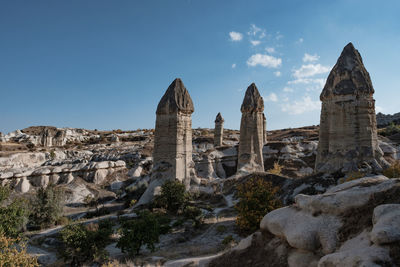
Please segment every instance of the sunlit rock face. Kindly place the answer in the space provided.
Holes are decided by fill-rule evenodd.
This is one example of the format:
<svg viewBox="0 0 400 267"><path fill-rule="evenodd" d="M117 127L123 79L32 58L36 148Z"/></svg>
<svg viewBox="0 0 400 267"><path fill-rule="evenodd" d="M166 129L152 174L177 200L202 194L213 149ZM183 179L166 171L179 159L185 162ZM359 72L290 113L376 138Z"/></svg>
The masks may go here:
<svg viewBox="0 0 400 267"><path fill-rule="evenodd" d="M258 171L264 171L264 167L262 150L264 143L264 102L255 84L253 83L247 88L241 108L242 116L241 120L238 165L238 171L240 170L249 172Z"/></svg>
<svg viewBox="0 0 400 267"><path fill-rule="evenodd" d="M156 115L156 120L154 146L154 166L156 167L162 164L166 164L170 165L169 171L171 178L175 178L189 186L191 176L193 172L192 147L192 127L191 114L195 111L192 100L182 81L178 78L173 81L160 101L157 108Z"/></svg>
<svg viewBox="0 0 400 267"><path fill-rule="evenodd" d="M375 110L374 89L369 74L363 64L362 59L359 53L350 42L343 50L336 64L331 71L324 88L320 96L322 103L320 122L319 142L315 168L316 172L331 172L340 171L344 172L357 171L379 171L388 163L382 158L383 154L378 145L376 119Z"/></svg>
<svg viewBox="0 0 400 267"><path fill-rule="evenodd" d="M221 114L222 113L218 113L215 120L214 139L214 147L222 146L223 142L223 130L224 120Z"/></svg>

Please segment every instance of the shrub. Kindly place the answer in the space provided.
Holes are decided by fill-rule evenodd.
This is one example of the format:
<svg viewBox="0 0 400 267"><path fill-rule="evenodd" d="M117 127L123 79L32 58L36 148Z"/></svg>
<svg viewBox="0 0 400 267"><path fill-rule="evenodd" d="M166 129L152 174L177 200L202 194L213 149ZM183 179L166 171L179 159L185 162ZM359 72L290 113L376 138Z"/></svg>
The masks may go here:
<svg viewBox="0 0 400 267"><path fill-rule="evenodd" d="M283 168L284 167L277 162L274 162L273 168L269 169L267 172L271 174L277 175L281 175L282 170Z"/></svg>
<svg viewBox="0 0 400 267"><path fill-rule="evenodd" d="M280 200L276 196L278 189L277 187L273 187L271 182L267 182L260 178L252 178L244 183L237 186L237 195L239 200L235 207L238 212L236 223L242 233L248 233L256 231L259 227L260 222L267 213L281 206Z"/></svg>
<svg viewBox="0 0 400 267"><path fill-rule="evenodd" d="M54 185L50 184L47 188L40 188L37 193L31 205L32 211L30 218L32 223L36 226L42 229L55 225L58 220L62 217L63 205L63 191L59 188Z"/></svg>
<svg viewBox="0 0 400 267"><path fill-rule="evenodd" d="M9 267L15 266L34 267L39 266L36 258L29 255L26 250L26 244L17 239L11 238L4 235L4 233L0 232L0 266L11 266Z"/></svg>
<svg viewBox="0 0 400 267"><path fill-rule="evenodd" d="M226 246L232 243L233 242L235 242L235 239L231 236L233 235L229 235L227 236L222 240L222 244L225 246Z"/></svg>
<svg viewBox="0 0 400 267"><path fill-rule="evenodd" d="M382 130L378 132L383 136L390 136L395 134L400 133L400 125L397 125L392 122L392 123Z"/></svg>
<svg viewBox="0 0 400 267"><path fill-rule="evenodd" d="M181 211L185 206L189 199L189 195L185 191L185 186L181 183L176 180L174 181L167 181L162 185L161 190L161 194L155 197L154 201L156 206L159 206L176 215L180 209Z"/></svg>
<svg viewBox="0 0 400 267"><path fill-rule="evenodd" d="M54 160L56 156L56 155L54 150L51 150L50 153L50 159Z"/></svg>
<svg viewBox="0 0 400 267"><path fill-rule="evenodd" d="M96 224L91 223L87 225L80 224L68 225L60 232L60 237L64 245L60 248L59 252L63 258L73 266L80 266L86 262L101 261L105 259L107 255L105 248L107 245L111 243L111 238L113 223L108 220L104 220Z"/></svg>
<svg viewBox="0 0 400 267"><path fill-rule="evenodd" d="M389 178L400 178L400 161L397 161L388 168L383 171L383 175L384 175Z"/></svg>
<svg viewBox="0 0 400 267"><path fill-rule="evenodd" d="M216 229L217 232L222 233L226 231L226 226L224 225L218 225Z"/></svg>
<svg viewBox="0 0 400 267"><path fill-rule="evenodd" d="M341 180L340 183L343 183L358 179L365 177L365 173L363 173L359 171L356 171L348 173L346 177Z"/></svg>
<svg viewBox="0 0 400 267"><path fill-rule="evenodd" d="M194 224L195 227L199 227L203 222L203 216L202 212L198 207L192 206L185 206L183 213L183 214L185 218L193 220Z"/></svg>
<svg viewBox="0 0 400 267"><path fill-rule="evenodd" d="M128 253L132 257L138 255L142 246L146 245L149 250L154 251L155 249L155 243L159 242L160 228L159 222L155 215L146 210L138 213L138 217L139 218L123 222L120 229L121 233L121 237L117 243L117 247L120 248L123 253Z"/></svg>
<svg viewBox="0 0 400 267"><path fill-rule="evenodd" d="M9 237L14 237L12 238L18 237L26 225L29 214L29 210L27 208L27 201L21 198L17 198L7 205L4 202L8 199L10 192L8 187L0 186L0 232Z"/></svg>

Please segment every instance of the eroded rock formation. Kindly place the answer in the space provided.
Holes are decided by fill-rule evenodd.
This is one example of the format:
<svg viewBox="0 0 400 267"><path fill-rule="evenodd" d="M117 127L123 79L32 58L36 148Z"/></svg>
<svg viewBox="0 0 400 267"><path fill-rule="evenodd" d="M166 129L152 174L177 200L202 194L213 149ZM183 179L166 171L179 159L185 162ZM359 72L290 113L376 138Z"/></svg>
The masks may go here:
<svg viewBox="0 0 400 267"><path fill-rule="evenodd" d="M220 146L222 146L223 142L223 128L224 120L221 114L222 113L218 113L215 120L214 138L214 145L215 147Z"/></svg>
<svg viewBox="0 0 400 267"><path fill-rule="evenodd" d="M263 112L263 141L265 145L267 142L267 126L265 114Z"/></svg>
<svg viewBox="0 0 400 267"><path fill-rule="evenodd" d="M318 172L333 172L337 171L348 172L361 170L366 172L382 170L383 165L387 164L383 158L383 154L378 145L376 120L375 109L375 101L373 98L374 89L369 74L363 64L361 56L350 42L343 50L336 64L331 71L324 88L320 96L322 103L318 151L315 170Z"/></svg>
<svg viewBox="0 0 400 267"><path fill-rule="evenodd" d="M247 88L241 108L242 116L241 120L240 133L239 153L238 160L238 170L249 171L264 171L264 167L262 150L264 142L264 125L263 118L264 102L255 84L253 83Z"/></svg>
<svg viewBox="0 0 400 267"><path fill-rule="evenodd" d="M154 194L156 194L161 185L167 180L176 179L184 183L187 189L189 189L191 180L195 176L194 163L192 157L192 126L191 115L194 111L193 103L191 98L181 79L177 78L171 83L158 105L156 113L156 120L153 157L154 159L154 165L152 173L151 182L147 190L140 200L138 204L144 204L151 200Z"/></svg>

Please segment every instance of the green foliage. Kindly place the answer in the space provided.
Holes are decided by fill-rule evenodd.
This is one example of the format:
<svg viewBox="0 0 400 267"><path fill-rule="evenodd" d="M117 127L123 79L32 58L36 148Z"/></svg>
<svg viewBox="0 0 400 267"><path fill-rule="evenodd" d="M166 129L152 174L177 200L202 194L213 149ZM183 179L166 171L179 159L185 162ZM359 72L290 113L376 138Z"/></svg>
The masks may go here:
<svg viewBox="0 0 400 267"><path fill-rule="evenodd" d="M152 251L156 250L155 249L155 243L159 242L159 236L161 231L159 221L156 216L148 211L143 211L138 213L138 217L139 218L123 222L120 230L121 232L121 236L116 246L121 249L122 252L127 253L132 257L138 255L142 246L145 245Z"/></svg>
<svg viewBox="0 0 400 267"><path fill-rule="evenodd" d="M18 239L11 238L4 235L4 233L0 232L0 266L8 266L12 267L17 266L31 267L35 267L39 266L36 258L29 255L26 250L26 244Z"/></svg>
<svg viewBox="0 0 400 267"><path fill-rule="evenodd" d="M260 178L252 178L242 184L238 185L237 190L237 195L239 200L235 207L238 213L236 224L243 233L250 233L256 231L259 227L260 222L267 213L281 206L280 200L276 196L278 191L278 187L273 187L271 182L267 182Z"/></svg>
<svg viewBox="0 0 400 267"><path fill-rule="evenodd" d="M57 221L62 217L63 205L63 191L59 188L51 184L45 188L40 188L37 193L31 205L32 211L30 218L33 225L42 229L50 227L56 224Z"/></svg>
<svg viewBox="0 0 400 267"><path fill-rule="evenodd" d="M73 266L80 266L84 263L88 262L92 263L104 260L107 256L105 249L106 246L111 243L111 236L113 232L113 223L109 220L104 220L96 224L91 223L87 225L80 224L68 225L60 232L60 239L62 240L63 244L59 251L62 257Z"/></svg>
<svg viewBox="0 0 400 267"><path fill-rule="evenodd" d="M226 246L232 243L233 242L235 242L235 239L231 236L233 235L229 235L225 237L222 242L223 245Z"/></svg>
<svg viewBox="0 0 400 267"><path fill-rule="evenodd" d="M4 202L8 199L10 191L8 187L0 186L0 231L6 236L15 238L19 236L23 229L25 228L29 214L29 210L27 208L27 201L21 198L17 198L7 205L6 206Z"/></svg>
<svg viewBox="0 0 400 267"><path fill-rule="evenodd" d="M50 157L53 161L55 159L56 155L54 150L51 150L50 153Z"/></svg>
<svg viewBox="0 0 400 267"><path fill-rule="evenodd" d="M179 210L183 209L187 203L190 197L185 191L185 186L178 181L167 181L162 185L161 190L161 195L156 196L154 201L156 205L166 209L173 214L177 214Z"/></svg>
<svg viewBox="0 0 400 267"><path fill-rule="evenodd" d="M218 225L216 229L217 232L222 233L226 231L226 226L224 225Z"/></svg>
<svg viewBox="0 0 400 267"><path fill-rule="evenodd" d="M389 178L400 178L400 161L397 161L388 168L383 171L383 175L384 175Z"/></svg>
<svg viewBox="0 0 400 267"><path fill-rule="evenodd" d="M391 124L382 130L379 131L379 133L383 136L390 136L395 134L400 133L400 125L397 125L392 122Z"/></svg>
<svg viewBox="0 0 400 267"><path fill-rule="evenodd" d="M201 210L197 207L188 205L189 206L185 206L184 209L183 214L185 218L193 220L194 224L195 227L199 227L202 224L203 220L203 215Z"/></svg>

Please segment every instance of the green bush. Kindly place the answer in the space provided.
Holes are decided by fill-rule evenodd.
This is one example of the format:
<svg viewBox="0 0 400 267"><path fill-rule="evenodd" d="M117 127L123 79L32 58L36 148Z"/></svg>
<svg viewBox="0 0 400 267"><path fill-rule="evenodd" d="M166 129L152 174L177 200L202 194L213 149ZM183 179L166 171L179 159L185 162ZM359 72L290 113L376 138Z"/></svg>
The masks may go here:
<svg viewBox="0 0 400 267"><path fill-rule="evenodd" d="M11 238L4 235L4 233L0 232L0 266L8 266L12 267L16 266L33 267L38 267L39 265L37 261L36 257L33 257L27 253L26 248L26 244L18 239Z"/></svg>
<svg viewBox="0 0 400 267"><path fill-rule="evenodd" d="M217 232L222 233L226 231L227 229L225 225L218 225L216 229Z"/></svg>
<svg viewBox="0 0 400 267"><path fill-rule="evenodd" d="M161 188L161 194L155 197L155 205L164 208L168 211L174 214L177 214L179 210L183 210L185 206L190 198L189 194L185 192L185 186L177 180L175 181L168 181L163 184Z"/></svg>
<svg viewBox="0 0 400 267"><path fill-rule="evenodd" d="M185 218L193 220L194 224L195 227L199 227L203 222L203 216L202 212L198 207L192 206L185 206L183 213L183 214Z"/></svg>
<svg viewBox="0 0 400 267"><path fill-rule="evenodd" d="M62 217L63 207L63 191L59 188L51 184L45 188L40 188L37 193L31 205L32 212L30 218L32 224L41 229L50 227L56 224L58 220Z"/></svg>
<svg viewBox="0 0 400 267"><path fill-rule="evenodd" d="M281 206L280 200L277 197L278 187L273 187L271 182L267 182L260 178L252 178L244 183L237 186L237 195L239 200L235 207L238 213L236 223L242 233L250 233L256 231L259 227L260 222L267 213Z"/></svg>
<svg viewBox="0 0 400 267"><path fill-rule="evenodd" d="M80 224L68 225L60 232L60 238L63 244L59 251L64 260L72 266L80 266L84 263L88 263L99 262L107 258L107 253L104 248L111 243L111 236L113 232L113 223L109 220L104 220L96 224L91 223L87 225Z"/></svg>
<svg viewBox="0 0 400 267"><path fill-rule="evenodd" d="M235 242L235 240L232 235L229 235L225 237L222 242L223 245L226 246L232 243L233 242Z"/></svg>
<svg viewBox="0 0 400 267"><path fill-rule="evenodd" d="M383 136L390 136L395 134L400 133L400 125L397 125L392 122L390 125L383 129L378 132Z"/></svg>
<svg viewBox="0 0 400 267"><path fill-rule="evenodd" d="M159 236L161 231L159 222L156 216L148 211L143 211L138 213L138 218L131 220L123 222L120 229L121 235L116 247L120 248L123 253L128 253L132 257L138 255L142 246L145 245L152 251L156 250L155 249L155 243L159 243Z"/></svg>
<svg viewBox="0 0 400 267"><path fill-rule="evenodd" d="M15 238L19 236L24 229L25 229L29 214L29 211L27 207L27 201L21 198L17 198L9 203L5 203L8 198L10 194L9 188L7 187L0 186L0 231L6 236Z"/></svg>
<svg viewBox="0 0 400 267"><path fill-rule="evenodd" d="M400 161L397 161L388 168L383 171L383 175L384 175L389 178L400 178Z"/></svg>

